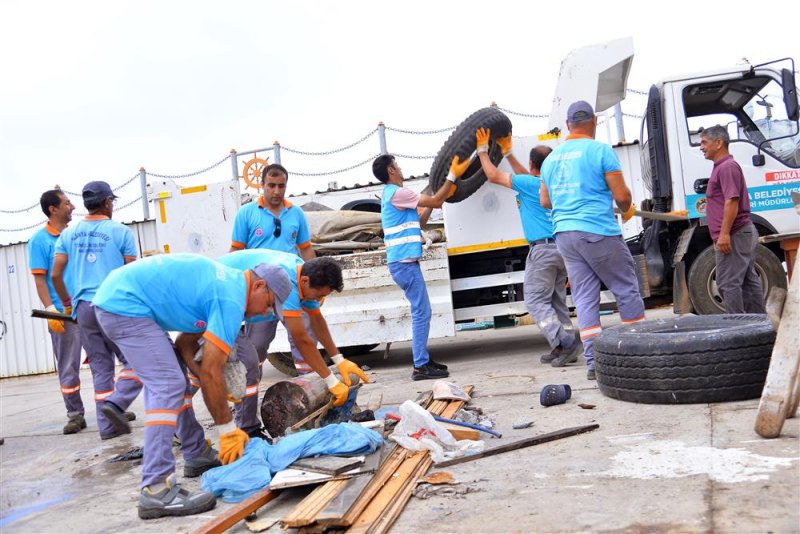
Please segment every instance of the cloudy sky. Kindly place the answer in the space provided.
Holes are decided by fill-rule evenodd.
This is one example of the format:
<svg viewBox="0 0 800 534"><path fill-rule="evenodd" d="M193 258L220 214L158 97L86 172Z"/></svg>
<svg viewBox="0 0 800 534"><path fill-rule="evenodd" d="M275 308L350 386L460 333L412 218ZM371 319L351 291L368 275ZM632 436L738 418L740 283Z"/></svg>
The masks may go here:
<svg viewBox="0 0 800 534"><path fill-rule="evenodd" d="M320 152L346 146L368 134L381 121L398 130L434 130L454 126L475 110L496 101L501 107L523 114L549 114L561 59L575 48L631 35L636 52L628 88L643 90L665 76L733 65L746 56L753 63L792 56L800 61L796 3L783 0L738 8L728 3L678 1L658 4L650 2L573 2L323 1L73 1L1 0L0 13L0 244L26 240L34 230L6 231L33 226L44 219L38 207L12 214L37 203L41 192L56 185L77 193L86 181L102 179L117 187L133 177L140 167L159 174L187 174L222 160L232 148L243 151L271 146L276 139L287 149ZM372 158L379 150L376 134L352 148L329 156L308 156L284 151L282 161L292 174L335 171ZM389 131L386 141L391 152L415 156L433 156L448 134L415 135ZM326 188L329 181L347 184L372 180L368 164L344 173L318 177L290 176L290 194ZM227 180L233 174L227 161L209 172L180 181L185 185ZM548 121L511 115L516 135L542 133ZM407 176L428 172L432 160L402 158L401 163ZM119 190L121 207L140 196L137 180ZM625 113L641 115L645 99L634 94L622 104ZM115 214L123 222L142 217L139 202ZM626 125L629 138L637 136L638 128L632 118Z"/></svg>

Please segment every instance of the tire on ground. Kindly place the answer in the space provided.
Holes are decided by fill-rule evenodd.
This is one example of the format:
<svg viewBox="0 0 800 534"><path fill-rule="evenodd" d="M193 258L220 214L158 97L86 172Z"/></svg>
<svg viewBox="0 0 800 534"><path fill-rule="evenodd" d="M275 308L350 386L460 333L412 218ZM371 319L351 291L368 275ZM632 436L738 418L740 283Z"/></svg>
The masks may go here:
<svg viewBox="0 0 800 534"><path fill-rule="evenodd" d="M594 343L597 380L600 391L606 396L625 401L652 404L681 404L723 402L758 398L764 386L776 333L766 315L752 314L748 315L727 315L685 316L620 325L603 330Z"/></svg>
<svg viewBox="0 0 800 534"><path fill-rule="evenodd" d="M432 165L429 179L429 183L432 193L436 192L442 185L448 175L453 156L458 155L462 161L470 156L476 149L475 131L480 128L488 128L491 132L489 151L489 157L496 166L503 159L500 147L496 145L495 139L510 134L512 127L511 122L504 113L493 107L480 109L468 117L457 127L444 144L437 154ZM459 202L467 198L480 188L487 179L482 169L477 156L462 177L457 182L457 191L446 202Z"/></svg>
<svg viewBox="0 0 800 534"><path fill-rule="evenodd" d="M280 372L290 377L294 377L299 376L293 360L291 352L269 352L267 355L267 359L272 366Z"/></svg>
<svg viewBox="0 0 800 534"><path fill-rule="evenodd" d="M691 302L695 312L700 315L725 313L724 304L716 285L716 268L714 246L709 246L695 258L689 270L687 282ZM761 244L755 249L756 273L760 276L765 299L772 287L787 289L788 285L786 274L777 256Z"/></svg>

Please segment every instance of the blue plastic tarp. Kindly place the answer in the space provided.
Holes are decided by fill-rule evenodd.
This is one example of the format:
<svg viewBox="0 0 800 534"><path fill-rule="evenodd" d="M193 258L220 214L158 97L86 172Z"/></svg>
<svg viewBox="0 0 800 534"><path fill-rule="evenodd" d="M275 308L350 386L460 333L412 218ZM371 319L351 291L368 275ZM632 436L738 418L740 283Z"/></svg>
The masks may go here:
<svg viewBox="0 0 800 534"><path fill-rule="evenodd" d="M342 423L327 426L319 429L304 431L284 437L273 446L260 439L253 439L249 441L241 458L233 463L212 469L202 475L201 486L203 490L212 492L226 502L239 502L260 490L268 486L274 474L286 468L297 459L322 455L356 456L373 453L384 441L379 433L356 424Z"/></svg>

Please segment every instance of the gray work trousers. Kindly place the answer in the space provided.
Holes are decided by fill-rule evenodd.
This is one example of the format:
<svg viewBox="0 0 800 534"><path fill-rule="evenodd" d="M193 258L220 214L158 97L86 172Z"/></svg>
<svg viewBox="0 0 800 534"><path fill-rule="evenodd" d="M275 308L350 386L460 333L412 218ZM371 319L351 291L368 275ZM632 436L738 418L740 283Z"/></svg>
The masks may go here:
<svg viewBox="0 0 800 534"><path fill-rule="evenodd" d="M546 244L532 244L526 261L523 286L525 306L543 333L551 349L561 346L570 348L575 342L574 331L566 301L566 287L567 273L565 264L554 242Z"/></svg>
<svg viewBox="0 0 800 534"><path fill-rule="evenodd" d="M558 249L564 260L569 277L572 296L578 315L578 324L584 349L584 354L588 369L594 369L593 345L594 339L602 330L599 311L601 284L605 285L614 295L622 322L629 323L644 320L644 304L640 294L634 261L627 246L621 236L607 236L579 231L559 232L556 236Z"/></svg>
<svg viewBox="0 0 800 534"><path fill-rule="evenodd" d="M716 271L716 283L724 302L726 313L730 314L753 313L766 314L763 291L760 279L755 269L755 251L758 244L758 233L753 224L749 223L731 235L731 252L726 255L715 249Z"/></svg>
<svg viewBox="0 0 800 534"><path fill-rule="evenodd" d="M50 331L51 340L57 365L57 369L61 391L66 408L68 417L83 415L85 411L80 392L81 339L79 326L75 323L68 321L64 321L65 332L61 334Z"/></svg>

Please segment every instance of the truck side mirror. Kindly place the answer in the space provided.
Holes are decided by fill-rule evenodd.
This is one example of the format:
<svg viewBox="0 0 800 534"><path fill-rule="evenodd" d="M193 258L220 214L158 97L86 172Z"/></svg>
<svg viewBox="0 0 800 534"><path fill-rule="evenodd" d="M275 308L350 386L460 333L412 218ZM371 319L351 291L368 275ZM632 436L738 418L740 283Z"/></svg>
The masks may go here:
<svg viewBox="0 0 800 534"><path fill-rule="evenodd" d="M709 180L708 178L699 179L695 180L693 186L695 193L700 194L704 194L706 193Z"/></svg>
<svg viewBox="0 0 800 534"><path fill-rule="evenodd" d="M798 110L798 100L795 83L794 74L790 69L782 69L781 73L784 98L784 102L786 106L787 114L788 119L796 121L800 118L800 113Z"/></svg>
<svg viewBox="0 0 800 534"><path fill-rule="evenodd" d="M752 158L752 162L753 166L757 167L764 166L765 164L765 159L764 155L759 153L760 154L753 155Z"/></svg>

